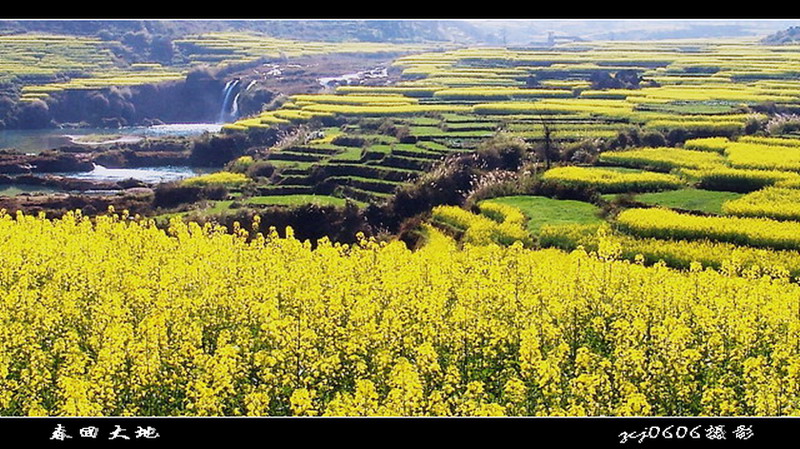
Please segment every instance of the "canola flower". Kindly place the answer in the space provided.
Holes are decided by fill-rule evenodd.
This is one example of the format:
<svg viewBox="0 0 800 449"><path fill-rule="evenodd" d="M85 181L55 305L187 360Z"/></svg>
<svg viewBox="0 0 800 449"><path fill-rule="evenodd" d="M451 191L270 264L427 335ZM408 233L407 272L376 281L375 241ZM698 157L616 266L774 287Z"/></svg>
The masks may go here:
<svg viewBox="0 0 800 449"><path fill-rule="evenodd" d="M797 178L788 179L776 182L775 185L777 187L791 188L796 189L800 188L800 177L795 177Z"/></svg>
<svg viewBox="0 0 800 449"><path fill-rule="evenodd" d="M484 202L480 206L482 215L475 214L456 206L437 206L432 211L432 217L435 221L455 228L463 232L462 241L473 244L483 245L494 243L509 245L517 241L530 246L530 236L524 227L525 217L517 208L497 203Z"/></svg>
<svg viewBox="0 0 800 449"><path fill-rule="evenodd" d="M606 242L619 247L619 257L632 261L641 261L647 264L664 263L668 266L681 269L691 269L694 263L704 267L710 267L730 274L750 276L756 274L780 277L791 276L795 281L800 279L800 252L793 250L774 250L766 248L756 248L705 239L699 240L674 240L654 238L639 238L621 233L615 233L609 229L607 224L599 225L571 224L569 225L546 225L541 228L538 240L541 247L553 247L571 251L581 246L588 251L597 251L599 242L604 238Z"/></svg>
<svg viewBox="0 0 800 449"><path fill-rule="evenodd" d="M240 186L251 181L245 174L225 171L218 171L220 172L211 173L188 178L182 181L182 185L191 186L206 186L215 185Z"/></svg>
<svg viewBox="0 0 800 449"><path fill-rule="evenodd" d="M738 199L723 203L722 209L725 214L740 216L755 217L766 217L778 220L800 220L800 190L795 188L787 187L768 187L748 194Z"/></svg>
<svg viewBox="0 0 800 449"><path fill-rule="evenodd" d="M770 145L758 143L741 142L737 142L728 146L725 151L728 161L733 167L740 168L795 171L800 171L800 149L796 146L784 146Z"/></svg>
<svg viewBox="0 0 800 449"><path fill-rule="evenodd" d="M618 228L625 232L642 237L650 237L666 239L684 239L689 240L708 239L750 246L797 250L800 249L800 222L790 221L781 221L764 218L725 216L701 216L679 213L668 209L658 208L648 209L627 209L618 215L615 222Z"/></svg>
<svg viewBox="0 0 800 449"><path fill-rule="evenodd" d="M595 167L562 166L550 169L541 176L543 180L565 185L584 188L591 187L603 193L639 192L675 189L684 186L684 181L680 178L671 174L631 170L620 170L615 168Z"/></svg>
<svg viewBox="0 0 800 449"><path fill-rule="evenodd" d="M507 223L522 227L527 220L521 210L515 207L500 203L489 201L484 201L479 204L479 208L481 213L500 223Z"/></svg>
<svg viewBox="0 0 800 449"><path fill-rule="evenodd" d="M75 212L54 220L20 214L0 214L0 236L4 249L0 271L0 415L348 415L412 416L417 415L800 415L800 287L783 278L730 276L713 270L681 271L616 260L619 250L612 242L602 243L597 252L524 249L521 245L457 245L430 227L428 244L414 252L400 242L380 243L362 238L355 246L335 244L323 239L316 248L294 238L289 228L283 239L256 220L253 231L239 228L231 234L218 227L173 221L165 233L150 221L112 214L91 220Z"/></svg>
<svg viewBox="0 0 800 449"><path fill-rule="evenodd" d="M739 142L784 147L796 147L800 146L800 140L793 138L768 137L760 136L742 136L736 141Z"/></svg>
<svg viewBox="0 0 800 449"><path fill-rule="evenodd" d="M598 160L604 163L636 168L644 168L667 172L676 168L692 168L696 169L719 166L723 164L723 157L717 153L705 151L698 151L666 147L659 148L645 148L623 151L608 151L600 154Z"/></svg>
<svg viewBox="0 0 800 449"><path fill-rule="evenodd" d="M771 185L788 186L797 185L800 180L799 173L777 170L744 169L720 166L700 169L677 169L676 173L696 183L699 188L710 190L718 190L742 192L751 192Z"/></svg>
<svg viewBox="0 0 800 449"><path fill-rule="evenodd" d="M704 138L687 139L684 143L683 147L688 150L707 151L716 152L722 154L729 145L734 143L725 137L708 137Z"/></svg>

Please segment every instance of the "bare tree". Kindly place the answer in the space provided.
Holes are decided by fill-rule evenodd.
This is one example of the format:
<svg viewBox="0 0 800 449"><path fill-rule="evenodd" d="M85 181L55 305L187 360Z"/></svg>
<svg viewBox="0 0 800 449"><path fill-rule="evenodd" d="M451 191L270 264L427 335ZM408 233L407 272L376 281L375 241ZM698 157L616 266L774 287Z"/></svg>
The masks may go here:
<svg viewBox="0 0 800 449"><path fill-rule="evenodd" d="M541 149L542 156L545 162L545 166L548 171L551 167L552 161L558 157L558 150L552 139L552 129L548 121L541 114L539 117L543 127L543 134L544 140Z"/></svg>

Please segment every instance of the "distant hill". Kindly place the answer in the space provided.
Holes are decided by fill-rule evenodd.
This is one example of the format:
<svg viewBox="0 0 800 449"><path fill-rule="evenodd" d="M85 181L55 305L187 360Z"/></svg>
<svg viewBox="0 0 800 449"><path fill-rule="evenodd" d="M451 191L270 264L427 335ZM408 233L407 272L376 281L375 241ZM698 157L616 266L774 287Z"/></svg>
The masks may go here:
<svg viewBox="0 0 800 449"><path fill-rule="evenodd" d="M173 45L173 41L189 35L196 35L214 32L258 32L275 38L305 41L348 42L356 41L407 44L450 42L469 45L494 43L492 36L473 24L464 21L452 20L381 20L377 19L361 20L348 19L338 20L297 20L293 19L243 20L176 19L160 20L87 20L77 19L39 20L0 20L0 35L31 33L43 33L92 37L111 42L110 48L118 59L129 63L142 62L157 62L167 65L183 62L183 56L178 48Z"/></svg>
<svg viewBox="0 0 800 449"><path fill-rule="evenodd" d="M132 35L137 35L173 39L190 34L225 31L250 31L263 33L278 38L324 41L354 41L412 43L439 41L456 41L466 43L487 42L486 34L473 25L464 21L447 20L248 20L199 20L0 20L0 34L32 32L94 36L109 40L130 40Z"/></svg>
<svg viewBox="0 0 800 449"><path fill-rule="evenodd" d="M227 31L249 31L261 33L277 38L328 42L355 41L403 43L456 42L467 45L522 45L547 42L550 35L557 39L641 40L687 38L768 36L764 43L783 43L796 41L800 19L772 20L740 19L736 20L684 20L553 19L433 19L181 19L149 20L145 19L99 20L64 19L46 20L0 20L0 34L35 32L89 36L121 42L136 52L138 44L156 42L163 43L192 34Z"/></svg>
<svg viewBox="0 0 800 449"><path fill-rule="evenodd" d="M800 42L800 26L794 26L784 30L780 31L766 37L760 41L764 44L769 45L780 45Z"/></svg>
<svg viewBox="0 0 800 449"><path fill-rule="evenodd" d="M800 25L800 21L796 19L774 20L742 19L720 20L704 19L590 19L550 19L532 20L528 19L514 20L466 20L484 33L512 45L523 45L531 42L536 43L546 42L551 32L556 39L568 37L590 40L648 40L693 38L762 37L786 28Z"/></svg>

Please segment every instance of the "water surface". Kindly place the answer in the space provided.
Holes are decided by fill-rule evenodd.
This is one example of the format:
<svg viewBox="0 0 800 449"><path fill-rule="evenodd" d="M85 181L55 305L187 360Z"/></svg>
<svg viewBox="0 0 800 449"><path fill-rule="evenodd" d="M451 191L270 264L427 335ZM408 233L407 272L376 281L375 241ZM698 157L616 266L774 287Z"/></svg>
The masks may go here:
<svg viewBox="0 0 800 449"><path fill-rule="evenodd" d="M114 182L129 179L135 179L147 183L158 183L176 181L195 176L208 172L210 170L183 166L169 166L153 167L131 168L108 168L98 164L94 164L94 170L86 172L56 173L56 175L79 179Z"/></svg>

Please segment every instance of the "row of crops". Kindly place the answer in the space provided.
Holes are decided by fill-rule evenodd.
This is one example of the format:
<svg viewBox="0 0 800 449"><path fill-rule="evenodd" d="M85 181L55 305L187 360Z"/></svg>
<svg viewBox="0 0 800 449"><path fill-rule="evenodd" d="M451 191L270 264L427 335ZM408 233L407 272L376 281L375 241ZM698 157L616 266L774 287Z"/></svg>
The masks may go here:
<svg viewBox="0 0 800 449"><path fill-rule="evenodd" d="M324 128L321 137L268 153L263 158L277 168L278 174L272 178L272 183L258 187L259 194L269 196L312 194L323 184L331 185L329 190L338 190L338 195L358 203L377 203L389 197L398 187L411 183L447 156L468 150L450 147L432 140L413 143L402 143L394 136L378 134L367 134L365 130L360 130L358 141L334 143L345 134L337 128Z"/></svg>
<svg viewBox="0 0 800 449"><path fill-rule="evenodd" d="M431 45L421 45L366 42L308 42L274 38L258 33L236 32L213 32L200 35L183 37L174 41L175 45L187 53L190 61L194 63L232 64L258 60L264 58L275 59L324 54L347 53L357 53L368 54L392 52L423 51L430 49Z"/></svg>

